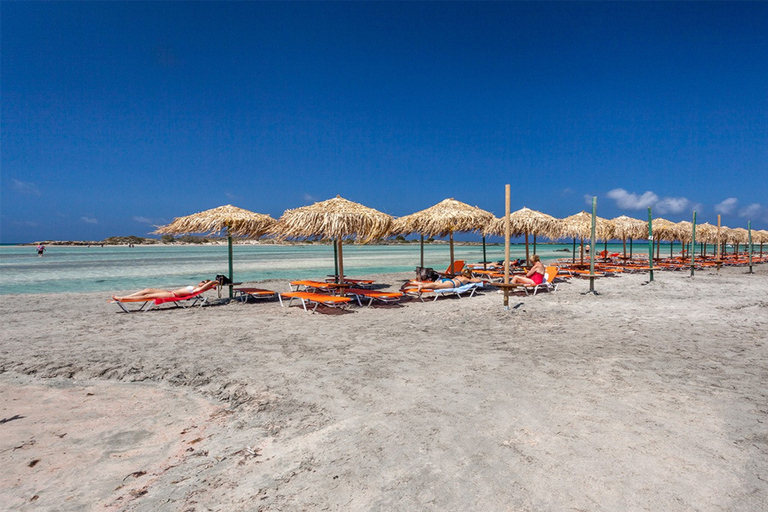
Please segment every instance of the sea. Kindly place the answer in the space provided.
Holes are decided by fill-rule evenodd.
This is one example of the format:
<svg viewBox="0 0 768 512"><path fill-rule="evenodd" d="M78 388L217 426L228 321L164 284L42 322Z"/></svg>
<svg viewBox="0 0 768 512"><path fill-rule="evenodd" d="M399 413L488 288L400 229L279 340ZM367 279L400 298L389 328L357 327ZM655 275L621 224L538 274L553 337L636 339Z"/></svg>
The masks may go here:
<svg viewBox="0 0 768 512"><path fill-rule="evenodd" d="M0 246L0 294L87 292L110 293L148 288L174 288L228 274L228 250L226 245L206 245L66 246L48 245L43 257L38 257L35 246ZM235 244L233 248L233 273L235 282L253 282L270 279L286 280L322 278L335 273L333 245L320 244L294 245L257 245ZM343 252L344 272L346 276L365 278L387 273L413 272L420 263L420 243L388 245L344 245ZM447 268L450 256L448 244L424 244L424 265L441 271ZM561 258L572 258L572 244L539 244L536 251L545 262ZM471 263L483 261L483 245L456 245L454 249L455 259ZM491 244L486 246L486 261L499 261L504 259L504 244ZM512 244L511 259L525 258L525 244ZM647 244L634 243L634 254L647 254ZM608 251L621 252L622 244L608 243ZM598 243L597 248L602 251L604 244Z"/></svg>

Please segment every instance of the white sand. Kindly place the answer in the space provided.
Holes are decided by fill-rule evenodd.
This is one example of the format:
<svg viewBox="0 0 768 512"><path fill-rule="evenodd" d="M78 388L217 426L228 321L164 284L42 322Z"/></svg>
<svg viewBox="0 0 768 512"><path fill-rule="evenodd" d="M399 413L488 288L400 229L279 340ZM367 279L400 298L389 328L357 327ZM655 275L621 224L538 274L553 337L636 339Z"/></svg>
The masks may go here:
<svg viewBox="0 0 768 512"><path fill-rule="evenodd" d="M102 294L71 294L0 296L3 327L0 344L0 458L5 472L0 489L0 503L21 510L295 510L766 510L768 503L768 264L748 276L743 268L697 274L657 272L654 284L639 275L597 280L598 296L582 295L589 282L577 280L554 293L510 299L519 308L503 311L502 297L492 290L471 299L442 299L435 303L410 302L403 307L355 308L348 314L306 314L298 307L283 309L275 302L124 314ZM285 291L287 282L258 284ZM404 276L386 276L396 287Z"/></svg>

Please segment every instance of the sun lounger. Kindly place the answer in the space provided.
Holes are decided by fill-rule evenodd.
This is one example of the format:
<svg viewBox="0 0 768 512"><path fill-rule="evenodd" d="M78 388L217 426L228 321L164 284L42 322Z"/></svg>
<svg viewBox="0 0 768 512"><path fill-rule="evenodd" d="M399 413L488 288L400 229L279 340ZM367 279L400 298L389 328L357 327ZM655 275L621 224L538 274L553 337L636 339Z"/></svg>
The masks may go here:
<svg viewBox="0 0 768 512"><path fill-rule="evenodd" d="M367 306L370 307L374 301L376 301L388 304L397 303L404 297L404 294L399 292L383 292L357 288L349 288L351 289L346 289L344 293L354 296L360 306L362 306L362 302L361 298L365 298L369 299Z"/></svg>
<svg viewBox="0 0 768 512"><path fill-rule="evenodd" d="M275 298L276 292L269 290L254 288L236 288L234 290L235 298L239 300L244 303L248 301L249 297L257 300L259 299L266 299Z"/></svg>
<svg viewBox="0 0 768 512"><path fill-rule="evenodd" d="M110 300L109 302L117 304L124 312L128 313L149 311L153 306L168 303L170 303L177 307L185 308L197 305L201 307L209 303L206 297L202 295L204 290L194 294L170 298L157 298L148 300L144 299L133 299L127 298L120 300ZM136 308L132 309L126 305L130 303L143 303Z"/></svg>
<svg viewBox="0 0 768 512"><path fill-rule="evenodd" d="M557 276L559 271L557 267L553 266L547 266L545 269L544 280L541 284L529 286L522 286L527 296L530 290L533 290L533 295L535 296L538 290L557 291L557 283L554 283L554 281Z"/></svg>
<svg viewBox="0 0 768 512"><path fill-rule="evenodd" d="M354 285L359 288L371 288L375 282L374 280L357 279L353 279L344 277L343 283L348 283ZM326 282L329 283L335 282L337 276L329 276L326 278Z"/></svg>
<svg viewBox="0 0 768 512"><path fill-rule="evenodd" d="M306 291L310 292L317 291L321 291L326 292L330 290L330 283L320 281L308 280L298 280L290 282L290 291Z"/></svg>
<svg viewBox="0 0 768 512"><path fill-rule="evenodd" d="M452 265L448 266L445 272L437 272L442 277L452 277L461 273L465 265L465 260L455 260Z"/></svg>
<svg viewBox="0 0 768 512"><path fill-rule="evenodd" d="M337 308L343 307L352 301L352 298L316 293L301 291L292 291L278 294L281 306L286 307L282 298L288 298L288 308L294 299L299 299L305 311L308 311L307 307L307 303L314 304L312 311L313 313L320 304L328 307Z"/></svg>
<svg viewBox="0 0 768 512"><path fill-rule="evenodd" d="M440 296L455 295L461 298L465 293L470 297L474 296L477 289L483 287L484 283L480 282L481 283L470 283L454 288L431 289L426 285L419 291L416 287L411 288L406 285L402 291L407 295L418 298L424 302L424 294L434 294L434 301L436 301Z"/></svg>

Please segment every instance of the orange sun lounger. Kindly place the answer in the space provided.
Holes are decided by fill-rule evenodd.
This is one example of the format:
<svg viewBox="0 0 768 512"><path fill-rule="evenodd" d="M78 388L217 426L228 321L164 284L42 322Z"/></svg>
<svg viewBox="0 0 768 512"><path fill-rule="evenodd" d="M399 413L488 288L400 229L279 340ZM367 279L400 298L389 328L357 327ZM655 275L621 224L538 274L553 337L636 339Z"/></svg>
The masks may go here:
<svg viewBox="0 0 768 512"><path fill-rule="evenodd" d="M404 296L404 294L399 292L383 292L366 289L350 288L344 291L345 294L352 295L356 298L358 305L362 306L361 296L370 300L367 305L369 308L375 300L385 303L398 303Z"/></svg>
<svg viewBox="0 0 768 512"><path fill-rule="evenodd" d="M204 291L193 294L171 298L139 299L132 299L128 298L121 300L111 300L108 302L117 304L124 312L128 313L149 311L154 305L158 305L166 303L171 303L175 306L185 308L197 305L201 307L209 303L206 297L201 295ZM137 309L131 309L126 306L127 303L143 303Z"/></svg>
<svg viewBox="0 0 768 512"><path fill-rule="evenodd" d="M234 290L235 298L239 299L243 303L247 302L249 298L260 299L264 299L275 298L276 292L269 290L254 288L235 288Z"/></svg>
<svg viewBox="0 0 768 512"><path fill-rule="evenodd" d="M324 294L301 291L292 291L278 294L281 306L285 308L283 298L288 298L288 308L294 299L299 299L305 311L308 311L307 307L307 303L314 304L313 313L317 308L321 304L327 307L343 307L353 300L349 297L336 296Z"/></svg>

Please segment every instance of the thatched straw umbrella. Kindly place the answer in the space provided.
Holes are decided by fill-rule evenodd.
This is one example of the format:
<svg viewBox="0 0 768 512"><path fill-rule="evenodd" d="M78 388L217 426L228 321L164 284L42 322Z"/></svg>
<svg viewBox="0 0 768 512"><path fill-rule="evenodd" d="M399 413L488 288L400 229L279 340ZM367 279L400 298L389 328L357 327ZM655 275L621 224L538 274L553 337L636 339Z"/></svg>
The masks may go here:
<svg viewBox="0 0 768 512"><path fill-rule="evenodd" d="M738 254L739 250L739 245L747 245L749 238L748 230L744 228L735 228L731 229L729 234L730 242L736 244L734 254Z"/></svg>
<svg viewBox="0 0 768 512"><path fill-rule="evenodd" d="M584 265L584 239L591 238L591 232L592 215L584 211L568 217L562 220L560 224L559 238L574 238L574 250L573 259L575 262L575 239L581 239L581 264ZM607 240L613 238L613 226L611 221L596 216L596 239ZM590 250L595 250L595 248L590 248Z"/></svg>
<svg viewBox="0 0 768 512"><path fill-rule="evenodd" d="M154 234L163 234L180 235L194 233L205 233L211 235L226 231L228 242L228 275L230 282L233 281L232 242L232 236L255 238L262 236L276 221L268 215L256 213L230 205L226 205L183 217L175 218L173 222L154 231ZM232 289L230 285L230 298L232 298Z"/></svg>
<svg viewBox="0 0 768 512"><path fill-rule="evenodd" d="M677 227L676 228L676 223L662 218L654 218L652 221L652 230L654 242L656 243L656 258L659 259L660 241L671 241L675 240ZM649 255L649 259L653 257L653 255Z"/></svg>
<svg viewBox="0 0 768 512"><path fill-rule="evenodd" d="M345 199L338 197L299 208L286 210L269 232L281 238L329 238L333 239L338 252L339 267L337 280L342 282L344 277L343 264L342 243L345 238L351 238L361 243L366 243L389 235L393 221L392 217L379 211Z"/></svg>
<svg viewBox="0 0 768 512"><path fill-rule="evenodd" d="M701 242L701 247L702 256L706 256L706 248L708 244L717 244L717 227L709 223L703 223L701 224L697 224L696 230L697 240Z"/></svg>
<svg viewBox="0 0 768 512"><path fill-rule="evenodd" d="M524 207L509 214L511 236L525 236L526 252L526 261L530 262L529 249L529 234L536 236L544 236L548 238L557 238L559 234L560 220L547 214ZM504 236L505 230L505 218L493 220L484 231L485 235L491 234L500 236ZM534 237L534 254L536 250Z"/></svg>
<svg viewBox="0 0 768 512"><path fill-rule="evenodd" d="M449 268L453 268L454 258L453 236L455 232L480 232L496 219L493 214L474 206L449 198L429 208L397 219L391 234L399 234L404 235L414 233L418 233L423 236L449 236L450 248L450 264Z"/></svg>
<svg viewBox="0 0 768 512"><path fill-rule="evenodd" d="M626 240L630 239L630 259L632 256L632 241L635 239L647 239L647 222L637 219L622 215L611 220L614 229L613 236L618 239L621 239L623 243L623 255L626 260Z"/></svg>

